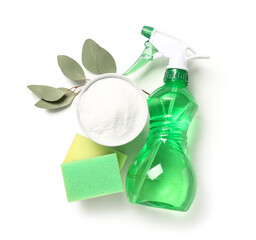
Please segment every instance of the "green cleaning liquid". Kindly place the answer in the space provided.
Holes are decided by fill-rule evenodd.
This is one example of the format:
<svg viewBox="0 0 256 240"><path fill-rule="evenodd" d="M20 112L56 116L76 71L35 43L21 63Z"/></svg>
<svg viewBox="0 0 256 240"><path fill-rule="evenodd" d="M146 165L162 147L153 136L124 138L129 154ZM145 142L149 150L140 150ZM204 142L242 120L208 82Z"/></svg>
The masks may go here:
<svg viewBox="0 0 256 240"><path fill-rule="evenodd" d="M148 104L150 116L150 131L145 145L141 151L133 161L128 171L126 181L126 190L129 201L133 203L162 208L183 211L188 210L194 198L196 190L196 180L194 170L188 153L186 135L191 121L194 116L197 109L197 102L193 96L186 87L188 82L188 74L187 70L171 68L166 70L164 81L164 85L153 92L148 99Z"/></svg>

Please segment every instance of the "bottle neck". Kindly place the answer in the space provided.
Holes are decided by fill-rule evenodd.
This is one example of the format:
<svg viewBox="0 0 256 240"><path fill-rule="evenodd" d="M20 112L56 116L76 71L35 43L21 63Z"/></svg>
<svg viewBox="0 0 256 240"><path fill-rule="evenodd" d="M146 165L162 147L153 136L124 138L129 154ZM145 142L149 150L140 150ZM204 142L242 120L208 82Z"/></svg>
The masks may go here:
<svg viewBox="0 0 256 240"><path fill-rule="evenodd" d="M164 81L166 84L178 87L186 87L188 84L188 72L186 70L173 68L168 68L170 69L166 69L165 75L164 77Z"/></svg>

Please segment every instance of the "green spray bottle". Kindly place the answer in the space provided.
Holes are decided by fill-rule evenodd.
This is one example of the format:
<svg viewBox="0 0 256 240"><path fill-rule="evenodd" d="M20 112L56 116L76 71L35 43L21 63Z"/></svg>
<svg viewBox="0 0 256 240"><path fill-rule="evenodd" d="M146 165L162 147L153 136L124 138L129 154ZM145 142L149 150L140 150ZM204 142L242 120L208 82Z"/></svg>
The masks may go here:
<svg viewBox="0 0 256 240"><path fill-rule="evenodd" d="M186 87L188 83L188 76L187 61L194 59L204 58L208 58L208 56L197 55L187 44L175 38L157 30L151 27L144 26L142 30L142 34L149 39L145 44L145 49L137 61L124 75L128 75L136 71L142 67L148 62L160 57L165 57L169 58L169 64L166 70L164 78L164 85L154 91L148 98L148 105L150 116L150 131L146 143L143 148L133 161L128 171L126 179L126 190L129 201L133 203L155 207L183 211L187 211L192 203L196 190L196 179L194 170L188 152L186 138L187 131L197 109L197 103L194 97ZM193 55L187 56L189 50Z"/></svg>

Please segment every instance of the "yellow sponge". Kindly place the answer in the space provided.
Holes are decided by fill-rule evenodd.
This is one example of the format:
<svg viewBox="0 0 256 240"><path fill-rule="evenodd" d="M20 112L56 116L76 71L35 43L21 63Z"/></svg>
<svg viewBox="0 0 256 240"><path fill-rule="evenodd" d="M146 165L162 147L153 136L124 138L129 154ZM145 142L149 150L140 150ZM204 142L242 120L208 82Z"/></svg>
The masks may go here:
<svg viewBox="0 0 256 240"><path fill-rule="evenodd" d="M65 158L63 163L72 162L72 161L88 159L108 154L115 153L117 154L117 156L119 164L119 167L121 170L127 157L126 155L120 152L105 146L100 145L85 137L77 133L73 141Z"/></svg>

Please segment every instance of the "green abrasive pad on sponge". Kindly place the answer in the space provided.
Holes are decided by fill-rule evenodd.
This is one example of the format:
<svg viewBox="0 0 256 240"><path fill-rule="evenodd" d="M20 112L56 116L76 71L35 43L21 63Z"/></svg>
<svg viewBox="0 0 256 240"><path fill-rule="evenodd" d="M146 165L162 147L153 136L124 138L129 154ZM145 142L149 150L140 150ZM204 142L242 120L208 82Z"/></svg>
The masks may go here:
<svg viewBox="0 0 256 240"><path fill-rule="evenodd" d="M120 168L121 170L127 157L126 155L120 152L105 146L100 145L85 137L77 133L64 160L64 163L78 160L87 159L107 154L116 153L117 155L118 160Z"/></svg>
<svg viewBox="0 0 256 240"><path fill-rule="evenodd" d="M61 165L67 197L68 201L70 202L111 194L123 191L123 186L121 178L117 155L118 154L114 153L93 158L81 160L66 162Z"/></svg>

